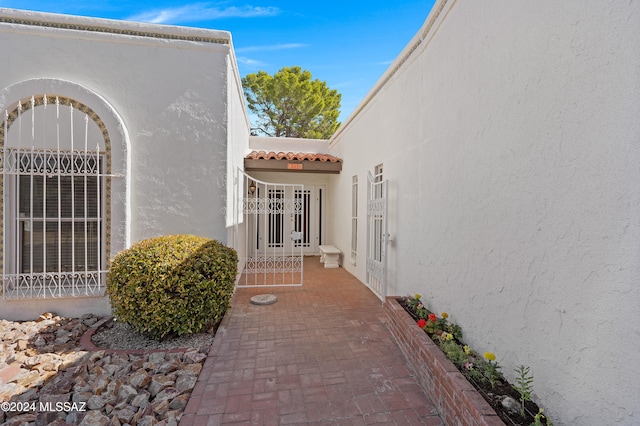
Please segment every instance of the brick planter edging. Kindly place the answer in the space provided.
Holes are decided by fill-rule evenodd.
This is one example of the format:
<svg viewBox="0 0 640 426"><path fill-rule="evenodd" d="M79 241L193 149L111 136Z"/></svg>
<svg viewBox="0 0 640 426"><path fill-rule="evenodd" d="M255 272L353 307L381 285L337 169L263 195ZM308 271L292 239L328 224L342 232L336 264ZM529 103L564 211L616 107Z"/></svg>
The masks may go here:
<svg viewBox="0 0 640 426"><path fill-rule="evenodd" d="M505 425L493 409L457 369L425 332L418 327L413 319L397 301L398 297L391 296L386 298L384 308L388 321L388 327L423 389L432 400L446 425L455 426L501 426Z"/></svg>

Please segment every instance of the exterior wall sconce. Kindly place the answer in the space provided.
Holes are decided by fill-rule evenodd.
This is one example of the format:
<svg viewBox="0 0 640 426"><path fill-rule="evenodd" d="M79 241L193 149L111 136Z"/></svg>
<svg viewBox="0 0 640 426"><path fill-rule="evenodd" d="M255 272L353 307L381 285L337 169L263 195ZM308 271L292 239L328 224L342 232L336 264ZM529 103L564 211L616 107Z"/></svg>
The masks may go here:
<svg viewBox="0 0 640 426"><path fill-rule="evenodd" d="M255 193L256 189L256 185L254 181L250 180L249 182L248 191L249 196L251 196Z"/></svg>

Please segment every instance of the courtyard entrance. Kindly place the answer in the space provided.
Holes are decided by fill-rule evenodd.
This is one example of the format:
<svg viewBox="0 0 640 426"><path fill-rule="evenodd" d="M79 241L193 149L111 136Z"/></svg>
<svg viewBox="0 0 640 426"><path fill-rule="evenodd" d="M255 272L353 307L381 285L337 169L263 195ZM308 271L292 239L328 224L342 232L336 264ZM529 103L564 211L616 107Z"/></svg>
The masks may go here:
<svg viewBox="0 0 640 426"><path fill-rule="evenodd" d="M238 202L238 213L242 215L241 221L244 235L244 244L246 256L239 261L243 271L238 287L276 286L300 286L303 282L303 270L304 254L313 248L311 199L313 191L300 184L291 184L271 183L258 180L239 170L237 198Z"/></svg>

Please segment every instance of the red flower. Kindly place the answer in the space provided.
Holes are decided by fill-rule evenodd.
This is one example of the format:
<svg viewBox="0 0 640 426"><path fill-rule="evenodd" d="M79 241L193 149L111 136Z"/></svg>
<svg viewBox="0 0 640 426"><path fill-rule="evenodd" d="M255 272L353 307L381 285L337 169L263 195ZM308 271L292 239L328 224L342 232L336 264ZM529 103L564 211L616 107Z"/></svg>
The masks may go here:
<svg viewBox="0 0 640 426"><path fill-rule="evenodd" d="M437 319L437 316L433 313L432 313L428 315L428 319L430 322L434 322L435 323Z"/></svg>
<svg viewBox="0 0 640 426"><path fill-rule="evenodd" d="M424 328L426 326L427 322L425 319L419 319L421 320L417 321L417 325L421 328Z"/></svg>

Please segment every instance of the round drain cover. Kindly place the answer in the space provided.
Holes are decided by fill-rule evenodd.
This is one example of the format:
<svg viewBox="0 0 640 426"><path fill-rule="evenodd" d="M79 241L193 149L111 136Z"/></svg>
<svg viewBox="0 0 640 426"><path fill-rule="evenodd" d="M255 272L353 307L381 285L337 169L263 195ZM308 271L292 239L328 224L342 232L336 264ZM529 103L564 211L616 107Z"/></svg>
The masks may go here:
<svg viewBox="0 0 640 426"><path fill-rule="evenodd" d="M277 297L275 295L271 294L260 294L262 295L257 295L252 297L250 300L251 303L257 305L269 305L274 303L277 301Z"/></svg>

